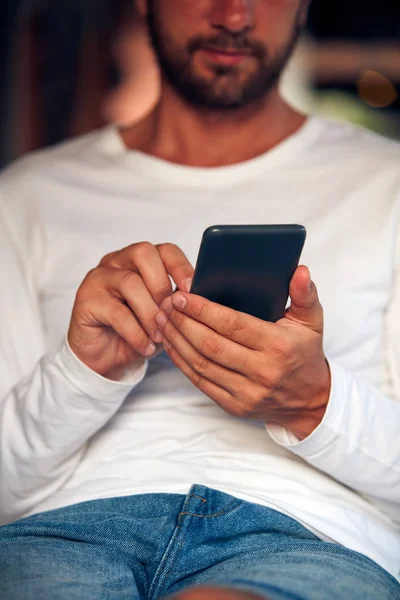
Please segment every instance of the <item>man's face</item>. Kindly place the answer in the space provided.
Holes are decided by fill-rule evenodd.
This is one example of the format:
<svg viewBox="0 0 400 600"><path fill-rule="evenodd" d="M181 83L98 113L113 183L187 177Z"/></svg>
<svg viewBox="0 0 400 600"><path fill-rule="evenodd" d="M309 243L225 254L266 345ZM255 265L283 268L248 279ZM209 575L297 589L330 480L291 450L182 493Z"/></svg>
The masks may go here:
<svg viewBox="0 0 400 600"><path fill-rule="evenodd" d="M177 92L192 104L216 110L238 109L265 97L277 83L303 27L307 0L147 0L149 31L160 65L165 77Z"/></svg>

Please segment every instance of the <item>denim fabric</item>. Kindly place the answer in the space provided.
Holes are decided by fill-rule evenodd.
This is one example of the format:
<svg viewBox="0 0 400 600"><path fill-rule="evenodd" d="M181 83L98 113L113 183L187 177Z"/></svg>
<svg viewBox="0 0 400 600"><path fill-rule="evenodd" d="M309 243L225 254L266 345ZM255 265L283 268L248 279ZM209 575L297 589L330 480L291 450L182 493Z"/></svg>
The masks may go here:
<svg viewBox="0 0 400 600"><path fill-rule="evenodd" d="M175 494L149 494L92 501L36 515L0 528L0 599L5 600L101 600L132 599L157 600L192 586L211 585L236 588L254 592L271 600L400 600L400 586L396 580L368 558L340 546L323 542L294 520L271 509L244 501L202 485L193 485L187 496Z"/></svg>

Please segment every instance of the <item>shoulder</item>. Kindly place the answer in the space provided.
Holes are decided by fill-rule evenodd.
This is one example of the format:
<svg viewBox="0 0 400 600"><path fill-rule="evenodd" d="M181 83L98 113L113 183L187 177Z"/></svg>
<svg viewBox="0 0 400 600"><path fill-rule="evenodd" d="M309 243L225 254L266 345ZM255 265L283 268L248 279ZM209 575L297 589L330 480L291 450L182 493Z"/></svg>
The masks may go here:
<svg viewBox="0 0 400 600"><path fill-rule="evenodd" d="M0 220L3 227L11 234L13 238L25 243L31 236L33 230L42 226L42 212L44 202L56 205L63 200L60 191L65 185L73 185L79 177L79 172L86 171L93 169L98 171L105 168L103 163L107 161L107 149L109 145L108 134L108 127L72 140L68 140L55 146L28 154L17 160L0 173Z"/></svg>
<svg viewBox="0 0 400 600"><path fill-rule="evenodd" d="M111 128L104 128L76 138L67 140L54 146L30 153L17 160L5 169L0 176L0 187L11 184L28 184L32 177L37 179L53 171L54 169L63 165L89 164L96 159L100 160L103 155L105 158L107 148L105 142L109 141L108 136Z"/></svg>
<svg viewBox="0 0 400 600"><path fill-rule="evenodd" d="M320 117L313 117L321 125L321 134L318 142L326 147L332 154L339 154L344 159L365 165L373 163L377 166L395 166L398 170L400 155L400 142L382 135L360 126L349 123Z"/></svg>
<svg viewBox="0 0 400 600"><path fill-rule="evenodd" d="M345 199L348 204L359 210L369 210L371 214L387 215L390 219L400 214L400 143L357 125L315 117L320 129L319 134L308 157L308 164L310 170L320 182L336 192L337 196Z"/></svg>
<svg viewBox="0 0 400 600"><path fill-rule="evenodd" d="M74 185L81 172L89 173L103 170L117 150L117 139L111 128L107 127L76 138L65 141L57 145L28 154L17 160L0 173L0 209L4 216L16 221L24 216L27 220L37 214L41 199L44 195L49 196L57 192L58 184Z"/></svg>

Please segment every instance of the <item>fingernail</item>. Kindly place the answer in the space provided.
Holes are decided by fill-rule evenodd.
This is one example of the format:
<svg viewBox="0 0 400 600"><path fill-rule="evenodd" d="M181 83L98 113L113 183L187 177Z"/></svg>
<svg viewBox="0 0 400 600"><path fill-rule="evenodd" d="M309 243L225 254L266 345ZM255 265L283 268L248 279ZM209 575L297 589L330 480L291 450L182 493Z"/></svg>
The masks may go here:
<svg viewBox="0 0 400 600"><path fill-rule="evenodd" d="M163 333L159 330L156 330L155 334L154 335L154 340L156 343L160 343L163 342L164 338L164 337Z"/></svg>
<svg viewBox="0 0 400 600"><path fill-rule="evenodd" d="M154 343L151 342L144 351L143 354L145 356L150 356L155 353L156 348L154 344Z"/></svg>
<svg viewBox="0 0 400 600"><path fill-rule="evenodd" d="M191 292L190 291L192 284L193 278L188 278L183 281L183 290L187 292Z"/></svg>
<svg viewBox="0 0 400 600"><path fill-rule="evenodd" d="M159 327L162 329L165 327L168 321L168 319L164 312L159 312L156 316L156 321Z"/></svg>
<svg viewBox="0 0 400 600"><path fill-rule="evenodd" d="M172 303L175 307L180 309L184 309L187 303L187 301L185 297L181 294L180 295L179 293L172 296Z"/></svg>

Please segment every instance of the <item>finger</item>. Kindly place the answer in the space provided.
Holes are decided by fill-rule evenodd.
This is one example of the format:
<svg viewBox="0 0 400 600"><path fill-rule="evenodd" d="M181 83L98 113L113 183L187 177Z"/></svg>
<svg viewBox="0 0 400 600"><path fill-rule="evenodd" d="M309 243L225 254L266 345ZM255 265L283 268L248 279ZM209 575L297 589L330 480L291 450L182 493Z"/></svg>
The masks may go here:
<svg viewBox="0 0 400 600"><path fill-rule="evenodd" d="M126 303L147 334L156 343L162 343L163 337L156 324L156 316L159 309L143 280L139 274L129 270L119 269L104 269L99 271L99 277L102 277L104 287L113 295Z"/></svg>
<svg viewBox="0 0 400 600"><path fill-rule="evenodd" d="M106 256L100 263L101 266L135 272L140 275L149 291L155 303L159 306L166 297L172 294L172 286L164 263L156 247L150 243L146 242L142 242L127 247L119 251Z"/></svg>
<svg viewBox="0 0 400 600"><path fill-rule="evenodd" d="M284 318L294 321L322 334L323 330L323 311L319 300L316 285L312 282L309 269L305 266L299 266L292 279L290 286L290 292L291 304Z"/></svg>
<svg viewBox="0 0 400 600"><path fill-rule="evenodd" d="M196 350L198 355L228 369L249 377L253 375L254 366L256 363L256 351L247 348L222 336L212 329L181 312L173 308L172 302L171 298L167 298L162 305L164 311L173 327L172 332L177 332L187 340L192 348ZM174 345L175 343L174 339L169 339ZM169 331L168 324L164 331Z"/></svg>
<svg viewBox="0 0 400 600"><path fill-rule="evenodd" d="M164 346L167 353L177 368L190 380L193 385L221 407L222 410L232 415L240 415L241 406L239 401L233 396L231 392L214 382L199 374L180 354L174 347L167 342Z"/></svg>
<svg viewBox="0 0 400 600"><path fill-rule="evenodd" d="M120 301L104 294L104 297L99 298L99 302L96 308L92 310L96 319L103 325L110 327L136 352L146 357L153 355L156 348L152 341L147 335L138 321L130 309Z"/></svg>
<svg viewBox="0 0 400 600"><path fill-rule="evenodd" d="M198 322L203 324L217 332L223 337L252 350L261 350L265 349L265 338L269 336L276 336L276 325L262 320L252 316L226 307L212 302L200 296L181 292L172 295L172 301L176 309Z"/></svg>
<svg viewBox="0 0 400 600"><path fill-rule="evenodd" d="M228 367L225 367L202 354L189 342L167 317L162 310L157 316L157 322L163 333L167 343L171 345L185 361L199 376L204 377L218 385L232 394L246 385L247 380L240 374L232 370ZM203 345L207 346L207 342Z"/></svg>
<svg viewBox="0 0 400 600"><path fill-rule="evenodd" d="M194 269L184 253L179 247L173 244L161 244L156 246L168 273L169 273L179 289L189 292L194 273Z"/></svg>

